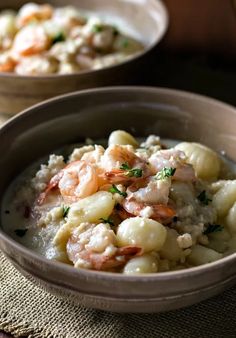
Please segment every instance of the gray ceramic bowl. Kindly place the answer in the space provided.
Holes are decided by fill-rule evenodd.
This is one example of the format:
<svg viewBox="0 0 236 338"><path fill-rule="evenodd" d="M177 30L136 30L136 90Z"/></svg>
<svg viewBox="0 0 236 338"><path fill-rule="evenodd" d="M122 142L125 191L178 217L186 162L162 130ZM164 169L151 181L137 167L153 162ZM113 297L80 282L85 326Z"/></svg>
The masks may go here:
<svg viewBox="0 0 236 338"><path fill-rule="evenodd" d="M66 144L80 141L89 136L95 139L108 136L111 131L118 128L125 129L139 136L146 136L152 132L166 138L179 139L202 142L218 151L225 150L228 156L236 161L236 152L235 141L236 109L230 106L208 98L189 93L165 89L125 87L115 87L85 91L59 97L37 105L9 121L0 131L0 165L1 169L0 196L4 196L4 191L15 175L36 159ZM18 244L0 230L0 248L14 265L25 275L38 285L53 293L89 307L120 312L156 312L178 308L195 303L214 295L235 283L236 279L236 253L216 262L198 267L180 271L139 276L128 276L117 274L84 270L77 270L70 266L60 263L49 261Z"/></svg>
<svg viewBox="0 0 236 338"><path fill-rule="evenodd" d="M124 84L129 84L131 80L138 79L140 72L147 53L159 43L166 31L168 24L168 17L166 8L161 1L157 0L85 0L87 1L79 0L40 0L36 3L48 3L58 7L68 5L73 5L84 10L88 10L95 13L108 15L119 26L120 18L134 32L138 35L138 39L144 44L145 49L128 60L113 66L94 71L86 71L75 74L65 75L35 76L20 76L13 73L0 73L0 113L14 114L36 103L54 96L70 92L87 88L111 85ZM24 0L0 0L0 10L8 8L16 9L30 1Z"/></svg>

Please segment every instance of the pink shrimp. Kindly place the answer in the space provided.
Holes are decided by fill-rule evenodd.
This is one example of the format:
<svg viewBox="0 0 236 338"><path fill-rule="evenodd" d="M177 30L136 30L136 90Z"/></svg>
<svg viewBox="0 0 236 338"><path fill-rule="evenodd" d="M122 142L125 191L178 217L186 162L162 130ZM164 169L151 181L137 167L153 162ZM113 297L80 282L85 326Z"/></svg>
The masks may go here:
<svg viewBox="0 0 236 338"><path fill-rule="evenodd" d="M42 26L36 25L33 26L27 26L21 29L16 35L13 43L12 52L17 56L28 56L40 53L45 51L50 47L51 41Z"/></svg>
<svg viewBox="0 0 236 338"><path fill-rule="evenodd" d="M160 172L163 168L174 168L176 169L174 174L173 179L183 181L195 181L196 179L195 173L193 168L191 164L186 163L186 157L184 153L182 151L174 149L168 149L166 150L161 150L155 153L149 158L149 162L154 173Z"/></svg>
<svg viewBox="0 0 236 338"><path fill-rule="evenodd" d="M128 214L129 215L146 217L157 220L161 223L166 224L168 224L175 215L176 214L175 210L171 207L163 204L151 204L138 202L134 200L130 199L125 199L122 204L123 207ZM145 215L147 214L148 216Z"/></svg>
<svg viewBox="0 0 236 338"><path fill-rule="evenodd" d="M28 3L23 6L22 7L19 12L17 20L18 27L22 27L29 23L30 21L34 20L39 21L43 20L47 20L51 18L53 13L53 9L50 5L46 4L40 5L32 3Z"/></svg>
<svg viewBox="0 0 236 338"><path fill-rule="evenodd" d="M16 62L11 56L9 53L3 53L0 57L0 72L10 72L14 71L15 67L17 63Z"/></svg>
<svg viewBox="0 0 236 338"><path fill-rule="evenodd" d="M146 162L135 154L132 150L132 146L114 145L110 145L106 150L103 157L101 159L101 167L105 170L104 176L106 180L110 183L123 183L136 180L140 177L146 177L151 174L151 173ZM133 170L139 171L139 175L132 175ZM125 166L123 170L122 166Z"/></svg>
<svg viewBox="0 0 236 338"><path fill-rule="evenodd" d="M81 160L82 161L78 161L72 162L63 169L51 179L45 191L41 193L38 199L38 203L41 204L44 202L46 197L51 190L58 187L61 194L63 198L67 203L71 203L75 202L81 198L84 198L97 192L98 188L98 180L96 171L93 166Z"/></svg>
<svg viewBox="0 0 236 338"><path fill-rule="evenodd" d="M82 223L79 227L74 230L67 244L67 253L70 260L74 263L75 267L80 267L98 270L106 270L124 265L132 257L141 253L141 248L134 246L121 247L121 248L116 247L116 239L114 231L110 229L109 225L101 223L97 225L96 224Z"/></svg>
<svg viewBox="0 0 236 338"><path fill-rule="evenodd" d="M106 270L117 267L122 266L129 260L133 257L139 254L140 254L142 249L140 247L132 246L125 246L127 247L117 248L116 253L112 256L98 254L90 252L85 252L81 253L81 258L87 260L91 263L92 267L92 269L99 270Z"/></svg>

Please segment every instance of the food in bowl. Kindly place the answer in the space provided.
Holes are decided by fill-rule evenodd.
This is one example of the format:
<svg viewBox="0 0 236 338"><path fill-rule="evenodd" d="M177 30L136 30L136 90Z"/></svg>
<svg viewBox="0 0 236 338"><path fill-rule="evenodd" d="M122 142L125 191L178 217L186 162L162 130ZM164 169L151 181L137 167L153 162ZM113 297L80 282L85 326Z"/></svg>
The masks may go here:
<svg viewBox="0 0 236 338"><path fill-rule="evenodd" d="M83 13L77 7L70 6L55 8L48 4L41 5L34 3L27 3L21 7L17 13L10 11L2 11L0 14L0 72L14 72L20 75L32 75L65 74L76 73L82 71L99 69L119 63L123 61L136 53L140 52L145 48L140 42L128 35L117 27L107 22L104 18L100 18L89 13Z"/></svg>
<svg viewBox="0 0 236 338"><path fill-rule="evenodd" d="M218 260L236 250L236 182L233 178L235 173L217 153L200 143L163 141L157 136L151 135L144 141L140 143L130 134L125 131L117 130L110 134L107 148L103 147L105 143L83 145L70 148L68 159L61 155L51 154L47 164L42 164L37 172L38 163L29 168L12 183L4 199L2 220L4 230L24 245L50 259L57 260L73 265L78 268L107 271L129 274L154 273L188 268ZM17 223L17 228L11 227Z"/></svg>

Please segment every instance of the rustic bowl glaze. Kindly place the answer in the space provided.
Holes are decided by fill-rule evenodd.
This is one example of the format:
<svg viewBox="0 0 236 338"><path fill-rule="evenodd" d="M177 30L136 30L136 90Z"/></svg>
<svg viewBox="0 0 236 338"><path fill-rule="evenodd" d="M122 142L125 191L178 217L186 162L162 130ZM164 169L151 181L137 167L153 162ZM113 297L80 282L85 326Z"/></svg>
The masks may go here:
<svg viewBox="0 0 236 338"><path fill-rule="evenodd" d="M57 95L87 88L111 85L128 84L138 78L147 54L161 40L168 26L168 17L166 7L158 0L85 0L71 0L67 2L66 0L40 0L36 3L48 3L58 7L68 5L73 5L84 10L88 10L95 13L102 14L106 13L109 17L114 18L114 22L120 27L120 20L126 24L137 34L138 38L145 46L144 50L125 61L116 65L93 71L84 71L76 74L40 76L20 76L13 73L0 73L0 112L14 114L32 105L41 101ZM16 9L30 1L22 0L10 0L6 1L0 0L0 10L8 8Z"/></svg>
<svg viewBox="0 0 236 338"><path fill-rule="evenodd" d="M107 137L113 129L125 129L137 136L146 136L152 133L168 138L202 142L218 151L224 150L229 157L236 161L236 152L235 141L236 109L230 106L209 98L175 90L134 87L115 87L80 92L62 96L32 107L25 112L12 119L0 129L0 163L1 169L0 196L4 196L4 192L11 180L33 161L46 154L66 144L82 141L86 137L96 138ZM149 274L138 276L130 276L126 275L75 269L62 263L49 261L20 245L0 230L0 248L10 260L19 270L36 284L57 295L86 306L106 310L121 312L156 312L179 308L195 303L219 293L236 282L236 253L216 262L197 267L179 271L156 274Z"/></svg>

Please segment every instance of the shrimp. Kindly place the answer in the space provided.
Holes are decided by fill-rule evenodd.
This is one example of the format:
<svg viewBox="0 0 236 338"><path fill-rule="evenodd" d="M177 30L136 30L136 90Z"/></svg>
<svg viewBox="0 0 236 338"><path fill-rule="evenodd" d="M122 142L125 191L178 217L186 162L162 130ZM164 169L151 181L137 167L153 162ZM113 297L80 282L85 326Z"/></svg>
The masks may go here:
<svg viewBox="0 0 236 338"><path fill-rule="evenodd" d="M131 199L133 199L138 202L141 202L153 204L166 204L168 203L169 193L171 185L171 180L172 179L168 178L162 180L158 180L154 178L156 177L151 176L151 177L140 180L135 182L128 187L126 191L128 197L126 198Z"/></svg>
<svg viewBox="0 0 236 338"><path fill-rule="evenodd" d="M105 270L117 267L122 266L131 258L141 252L141 248L131 246L118 248L116 245L116 236L113 230L111 230L109 225L103 223L97 224L83 223L73 231L67 243L67 253L70 261L78 268L83 268L99 270Z"/></svg>
<svg viewBox="0 0 236 338"><path fill-rule="evenodd" d="M53 8L48 4L40 5L33 3L28 3L21 7L21 8L18 14L17 20L17 24L19 28L23 27L31 21L34 20L38 21L47 20L51 18L53 13Z"/></svg>
<svg viewBox="0 0 236 338"><path fill-rule="evenodd" d="M195 181L196 179L195 173L193 168L192 165L186 163L186 157L184 153L182 151L174 149L169 149L165 150L161 150L155 153L149 158L149 162L154 173L156 173L160 171L165 167L169 168L171 167L176 169L175 173L174 174L173 179L183 181Z"/></svg>
<svg viewBox="0 0 236 338"><path fill-rule="evenodd" d="M86 161L78 161L72 162L63 169L51 179L45 191L40 195L38 199L38 203L41 204L44 202L46 197L51 190L57 187L59 188L60 193L65 201L68 203L72 203L82 198L84 198L93 194L98 191L98 180L96 172L92 165L87 164Z"/></svg>
<svg viewBox="0 0 236 338"><path fill-rule="evenodd" d="M0 72L10 72L14 71L16 64L16 62L8 52L4 53L3 52L0 56Z"/></svg>
<svg viewBox="0 0 236 338"><path fill-rule="evenodd" d="M122 165L126 165L127 168L140 170L140 177L146 177L151 173L146 162L135 154L132 146L116 145L110 145L106 150L104 154L101 159L101 167L104 169L105 173L104 175L109 183L122 183L134 180L137 180L137 176L133 176L129 175L125 169L121 169Z"/></svg>
<svg viewBox="0 0 236 338"><path fill-rule="evenodd" d="M124 209L128 214L126 215L138 216L150 218L158 221L163 224L168 224L176 214L175 210L171 207L163 204L151 204L140 202L138 202L133 199L125 199L122 204L122 205ZM125 214L123 213L119 213L120 217L124 216Z"/></svg>
<svg viewBox="0 0 236 338"><path fill-rule="evenodd" d="M16 35L13 44L12 48L12 52L16 54L18 56L28 56L40 53L45 51L50 47L51 41L49 37L46 33L43 27L38 25L30 25L32 26L27 26L21 29Z"/></svg>

